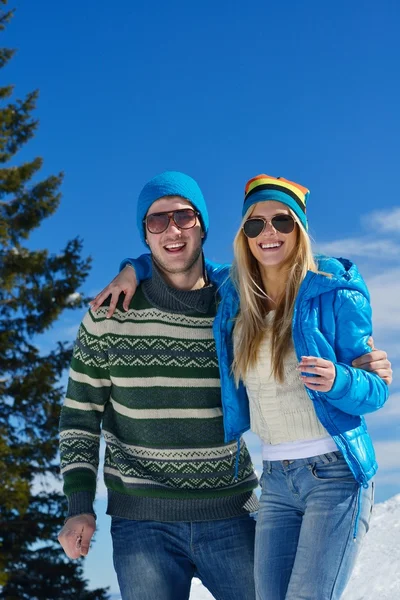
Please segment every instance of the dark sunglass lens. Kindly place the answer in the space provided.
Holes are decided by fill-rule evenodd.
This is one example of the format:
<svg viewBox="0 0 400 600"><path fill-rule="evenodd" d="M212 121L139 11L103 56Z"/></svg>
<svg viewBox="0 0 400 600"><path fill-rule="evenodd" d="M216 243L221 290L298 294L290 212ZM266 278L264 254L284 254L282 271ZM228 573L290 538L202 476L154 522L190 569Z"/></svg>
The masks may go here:
<svg viewBox="0 0 400 600"><path fill-rule="evenodd" d="M146 221L147 227L150 233L160 233L166 230L168 226L169 219L167 214L152 214L148 216Z"/></svg>
<svg viewBox="0 0 400 600"><path fill-rule="evenodd" d="M261 234L263 230L264 226L264 222L262 219L258 219L254 218L256 219L250 219L245 222L243 226L243 230L245 234L248 238L254 238Z"/></svg>
<svg viewBox="0 0 400 600"><path fill-rule="evenodd" d="M277 215L272 218L271 221L272 226L279 232L284 234L288 234L293 231L295 222L291 215L281 214L283 215Z"/></svg>
<svg viewBox="0 0 400 600"><path fill-rule="evenodd" d="M183 210L174 212L174 220L176 224L179 228L185 229L190 228L194 226L196 221L196 213L192 210Z"/></svg>

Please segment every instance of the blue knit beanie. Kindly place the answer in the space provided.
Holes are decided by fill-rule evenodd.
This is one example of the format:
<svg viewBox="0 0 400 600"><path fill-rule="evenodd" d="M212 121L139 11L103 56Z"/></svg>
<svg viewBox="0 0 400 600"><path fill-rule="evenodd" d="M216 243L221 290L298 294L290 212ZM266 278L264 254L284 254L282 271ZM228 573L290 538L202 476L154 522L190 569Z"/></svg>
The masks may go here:
<svg viewBox="0 0 400 600"><path fill-rule="evenodd" d="M145 243L145 228L143 221L151 205L157 200L165 196L179 196L189 201L200 214L200 220L204 234L203 243L207 235L209 224L209 218L206 204L202 193L196 181L189 176L183 173L175 171L165 171L151 179L143 188L139 196L137 204L137 225L143 243Z"/></svg>

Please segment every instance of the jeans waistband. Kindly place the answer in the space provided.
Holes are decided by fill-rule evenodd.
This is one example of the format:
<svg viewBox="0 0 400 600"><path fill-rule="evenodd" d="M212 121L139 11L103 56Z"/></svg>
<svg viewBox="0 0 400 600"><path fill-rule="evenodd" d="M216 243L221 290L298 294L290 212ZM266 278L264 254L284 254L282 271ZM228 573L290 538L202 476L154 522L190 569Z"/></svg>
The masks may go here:
<svg viewBox="0 0 400 600"><path fill-rule="evenodd" d="M263 462L263 468L269 472L273 469L286 470L290 470L317 463L329 464L337 461L343 458L343 454L339 451L335 451L324 454L305 458L281 460L270 461L265 459Z"/></svg>

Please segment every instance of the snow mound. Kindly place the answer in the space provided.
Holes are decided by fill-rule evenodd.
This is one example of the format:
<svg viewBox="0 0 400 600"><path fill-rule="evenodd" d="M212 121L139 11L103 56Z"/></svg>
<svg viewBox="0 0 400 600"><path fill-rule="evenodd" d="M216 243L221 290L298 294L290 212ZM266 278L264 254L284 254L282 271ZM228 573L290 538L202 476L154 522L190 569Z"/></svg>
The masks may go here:
<svg viewBox="0 0 400 600"><path fill-rule="evenodd" d="M385 502L375 505L371 517L370 529L364 541L351 579L342 600L394 600L400 597L400 493Z"/></svg>
<svg viewBox="0 0 400 600"><path fill-rule="evenodd" d="M369 531L362 546L361 551L350 582L341 600L394 600L400 597L400 493L385 502L375 505L373 510ZM199 580L195 579L192 586L190 600L212 600L213 596L204 587Z"/></svg>
<svg viewBox="0 0 400 600"><path fill-rule="evenodd" d="M214 599L210 592L202 585L200 580L196 578L193 578L190 596L190 600L210 600Z"/></svg>

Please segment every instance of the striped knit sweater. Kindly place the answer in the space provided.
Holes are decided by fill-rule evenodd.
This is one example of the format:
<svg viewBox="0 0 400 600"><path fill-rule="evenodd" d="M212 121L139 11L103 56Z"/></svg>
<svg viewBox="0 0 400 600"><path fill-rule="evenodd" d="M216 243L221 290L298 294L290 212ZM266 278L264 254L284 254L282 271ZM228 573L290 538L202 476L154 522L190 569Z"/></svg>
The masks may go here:
<svg viewBox="0 0 400 600"><path fill-rule="evenodd" d="M106 319L107 305L95 313L88 311L81 324L74 350L67 392L60 420L60 453L65 492L69 501L69 516L93 512L99 456L99 445L101 430L105 441L104 477L108 492L108 514L125 518L167 521L209 520L240 515L257 509L257 502L252 491L258 484L244 440L240 441L239 472L235 479L236 442L225 444L218 363L212 329L216 308L215 293L212 286L188 292L179 291L166 285L155 268L153 278L139 287L126 313L119 304L111 319Z"/></svg>

